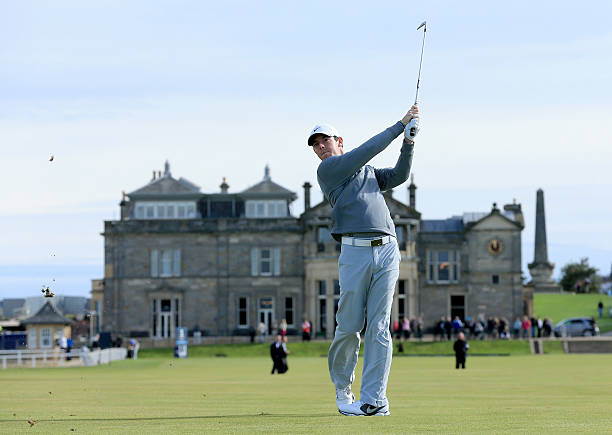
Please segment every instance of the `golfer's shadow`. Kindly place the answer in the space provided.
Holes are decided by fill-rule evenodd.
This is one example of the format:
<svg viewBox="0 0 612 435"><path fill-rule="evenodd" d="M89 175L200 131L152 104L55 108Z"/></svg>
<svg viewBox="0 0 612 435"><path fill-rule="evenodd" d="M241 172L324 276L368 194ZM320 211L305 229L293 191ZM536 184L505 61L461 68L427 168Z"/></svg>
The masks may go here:
<svg viewBox="0 0 612 435"><path fill-rule="evenodd" d="M335 416L339 414L335 413L309 414L283 414L263 413L251 414L223 415L189 416L167 417L151 417L101 418L64 418L42 419L34 419L37 423L48 422L58 422L111 421L167 421L175 420L222 419L245 418L259 417L272 418L281 418L294 417L305 418L309 417L314 418ZM5 423L22 421L22 419L0 419L0 423Z"/></svg>

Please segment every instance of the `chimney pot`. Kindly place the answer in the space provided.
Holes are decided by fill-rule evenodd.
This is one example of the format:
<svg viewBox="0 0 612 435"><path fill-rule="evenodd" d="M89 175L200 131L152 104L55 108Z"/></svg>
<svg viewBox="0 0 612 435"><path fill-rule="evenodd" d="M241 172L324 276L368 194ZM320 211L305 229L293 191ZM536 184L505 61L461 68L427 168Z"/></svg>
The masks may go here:
<svg viewBox="0 0 612 435"><path fill-rule="evenodd" d="M310 209L311 208L310 203L310 190L312 186L309 182L305 182L303 186L304 190L304 211L306 211Z"/></svg>

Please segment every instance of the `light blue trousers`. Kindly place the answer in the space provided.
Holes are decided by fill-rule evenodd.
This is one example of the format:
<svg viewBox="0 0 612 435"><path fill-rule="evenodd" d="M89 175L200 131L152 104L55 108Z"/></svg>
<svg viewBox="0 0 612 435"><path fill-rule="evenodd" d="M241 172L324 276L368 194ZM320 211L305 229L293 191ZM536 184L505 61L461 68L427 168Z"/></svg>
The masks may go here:
<svg viewBox="0 0 612 435"><path fill-rule="evenodd" d="M386 392L393 351L391 335L389 329L390 315L395 286L399 275L400 252L396 241L393 237L391 242L380 246L370 247L358 247L343 244L339 260L340 299L336 317L337 325L334 338L329 350L328 361L331 380L337 389L345 388L353 382L360 346L360 333L367 317L367 325L364 337L364 356L360 400L375 406L384 406L388 404Z"/></svg>

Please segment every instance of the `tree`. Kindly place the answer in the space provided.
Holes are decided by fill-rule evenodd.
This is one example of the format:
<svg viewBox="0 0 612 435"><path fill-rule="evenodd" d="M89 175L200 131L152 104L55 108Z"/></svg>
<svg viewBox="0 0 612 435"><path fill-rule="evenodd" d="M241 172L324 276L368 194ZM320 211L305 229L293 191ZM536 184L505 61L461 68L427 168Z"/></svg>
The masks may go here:
<svg viewBox="0 0 612 435"><path fill-rule="evenodd" d="M588 292L597 292L599 289L598 269L594 267L589 266L588 262L588 258L582 258L579 263L568 263L561 269L562 275L560 283L563 289L567 291Z"/></svg>

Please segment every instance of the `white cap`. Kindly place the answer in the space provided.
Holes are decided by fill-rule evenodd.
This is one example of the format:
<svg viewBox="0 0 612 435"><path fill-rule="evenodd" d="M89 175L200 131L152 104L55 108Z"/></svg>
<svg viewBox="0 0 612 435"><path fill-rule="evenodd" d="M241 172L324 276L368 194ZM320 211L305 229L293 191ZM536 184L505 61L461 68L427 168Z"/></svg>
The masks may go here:
<svg viewBox="0 0 612 435"><path fill-rule="evenodd" d="M338 131L332 126L324 124L319 124L321 125L315 125L315 126L310 133L310 134L308 138L308 145L312 145L311 143L311 139L314 135L318 134L322 134L327 136L331 136L340 137L340 135Z"/></svg>

